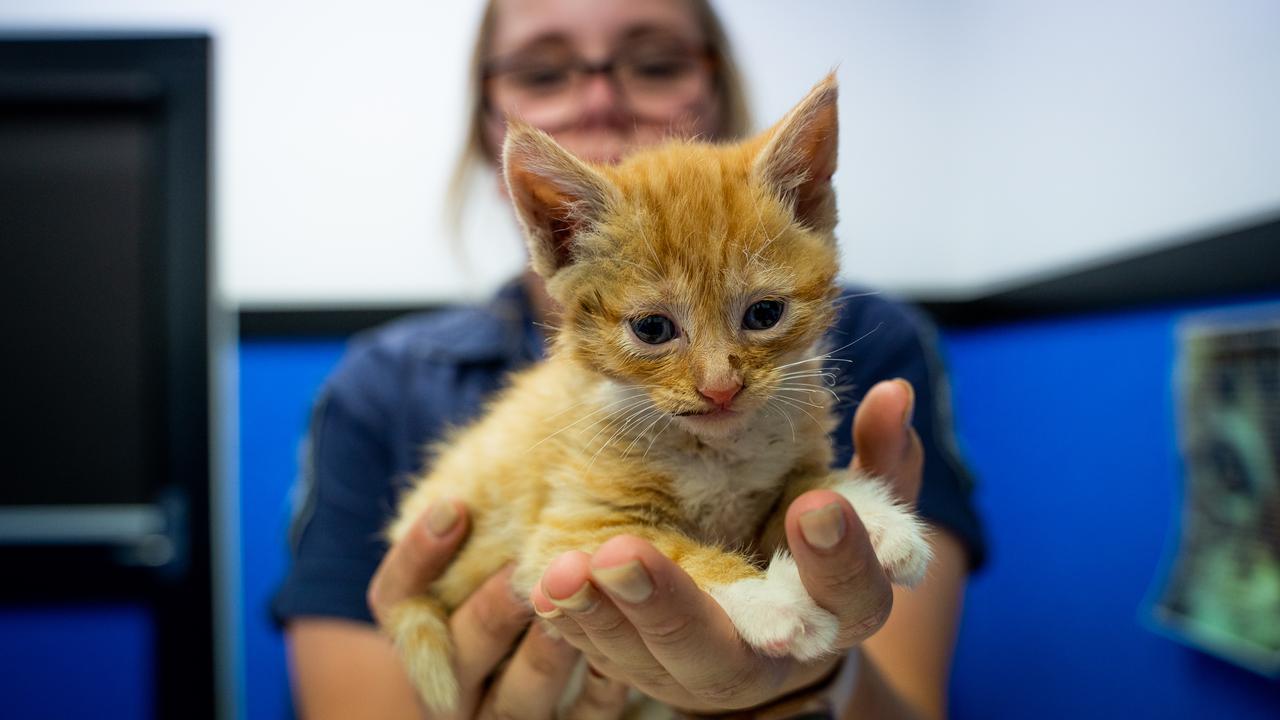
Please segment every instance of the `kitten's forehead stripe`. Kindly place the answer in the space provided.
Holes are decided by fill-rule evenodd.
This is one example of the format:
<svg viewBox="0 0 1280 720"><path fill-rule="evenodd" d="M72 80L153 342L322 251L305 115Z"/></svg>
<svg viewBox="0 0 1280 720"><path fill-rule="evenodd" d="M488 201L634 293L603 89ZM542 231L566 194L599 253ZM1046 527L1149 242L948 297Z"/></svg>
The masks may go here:
<svg viewBox="0 0 1280 720"><path fill-rule="evenodd" d="M805 253L787 252L787 268L776 267L788 243L782 235L793 229L782 205L751 181L751 168L755 150L751 145L716 146L674 142L663 148L641 154L619 165L604 170L625 198L621 214L633 213L644 217L642 230L617 239L639 263L661 266L654 269L700 298L728 301L727 293L748 291L742 286L752 281L767 285L784 285L798 278L821 281L826 274L822 265L834 266L835 256L807 242L818 257L804 258Z"/></svg>

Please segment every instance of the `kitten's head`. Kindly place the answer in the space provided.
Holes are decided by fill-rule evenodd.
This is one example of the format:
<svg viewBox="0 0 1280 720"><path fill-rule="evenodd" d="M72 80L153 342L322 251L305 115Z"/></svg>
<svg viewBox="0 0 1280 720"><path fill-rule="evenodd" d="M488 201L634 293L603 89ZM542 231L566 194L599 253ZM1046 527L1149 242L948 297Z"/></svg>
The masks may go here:
<svg viewBox="0 0 1280 720"><path fill-rule="evenodd" d="M503 167L510 194L528 242L532 264L563 311L557 350L570 353L582 364L625 385L644 388L656 409L675 416L690 431L707 436L731 434L783 389L786 374L819 367L818 363L784 366L809 358L832 320L837 264L835 200L831 182L837 151L836 83L829 75L772 129L736 146L677 141L632 155L616 166L591 165L576 159L539 130L512 124L505 141Z"/></svg>

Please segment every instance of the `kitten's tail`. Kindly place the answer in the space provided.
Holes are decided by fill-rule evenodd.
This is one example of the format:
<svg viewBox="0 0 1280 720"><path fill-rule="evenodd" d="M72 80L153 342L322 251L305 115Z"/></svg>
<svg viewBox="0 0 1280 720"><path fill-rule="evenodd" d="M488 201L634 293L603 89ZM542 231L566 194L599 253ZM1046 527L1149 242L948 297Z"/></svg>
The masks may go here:
<svg viewBox="0 0 1280 720"><path fill-rule="evenodd" d="M403 660L410 678L427 705L436 712L449 713L457 708L459 700L459 689L452 665L452 646L447 622L448 614L443 605L435 598L419 596L402 601L393 608L387 626Z"/></svg>

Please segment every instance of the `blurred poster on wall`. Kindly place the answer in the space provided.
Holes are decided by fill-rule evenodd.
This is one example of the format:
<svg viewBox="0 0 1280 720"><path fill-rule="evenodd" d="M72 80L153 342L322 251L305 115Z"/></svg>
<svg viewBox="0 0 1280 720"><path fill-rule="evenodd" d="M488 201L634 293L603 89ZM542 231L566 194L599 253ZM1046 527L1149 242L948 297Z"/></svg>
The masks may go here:
<svg viewBox="0 0 1280 720"><path fill-rule="evenodd" d="M1190 318L1179 327L1176 390L1181 452L1186 474L1178 542L1161 588L1157 589L1151 609L1155 621L1166 631L1195 646L1263 674L1280 676L1280 306L1268 306L1225 315L1203 315Z"/></svg>

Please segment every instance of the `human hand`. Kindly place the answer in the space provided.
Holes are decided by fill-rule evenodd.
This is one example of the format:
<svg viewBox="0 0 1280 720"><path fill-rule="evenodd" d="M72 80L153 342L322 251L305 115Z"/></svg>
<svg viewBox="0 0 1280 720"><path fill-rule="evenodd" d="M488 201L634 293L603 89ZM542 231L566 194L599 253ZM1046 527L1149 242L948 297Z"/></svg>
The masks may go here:
<svg viewBox="0 0 1280 720"><path fill-rule="evenodd" d="M530 625L530 613L511 591L509 583L511 572L509 567L487 579L448 619L460 696L458 709L447 717L423 711L426 716L447 720L478 717L517 720L547 720L552 718L578 658L578 651L539 622ZM429 508L400 541L392 546L372 578L367 595L369 607L381 626L399 601L424 592L443 573L469 531L465 507L456 501L440 501ZM615 720L623 711L627 686L590 673L567 715L570 720ZM515 646L514 656L502 664Z"/></svg>
<svg viewBox="0 0 1280 720"><path fill-rule="evenodd" d="M745 645L723 609L678 566L639 537L619 536L603 544L594 554L567 552L552 563L530 597L536 611L565 636L603 674L618 679L667 704L694 712L710 712L758 706L807 686L828 675L840 656L808 663L761 655ZM875 633L888 618L893 598L888 578L878 562L868 535L849 503L832 490L815 490L802 495L789 506L785 520L786 537L804 584L814 601L839 619L838 647L850 649ZM899 497L913 502L919 491L923 467L923 448L910 422L915 393L905 380L879 383L868 392L856 413L853 432L857 452L852 467L888 480ZM608 569L621 567L637 560L648 578L619 584Z"/></svg>

